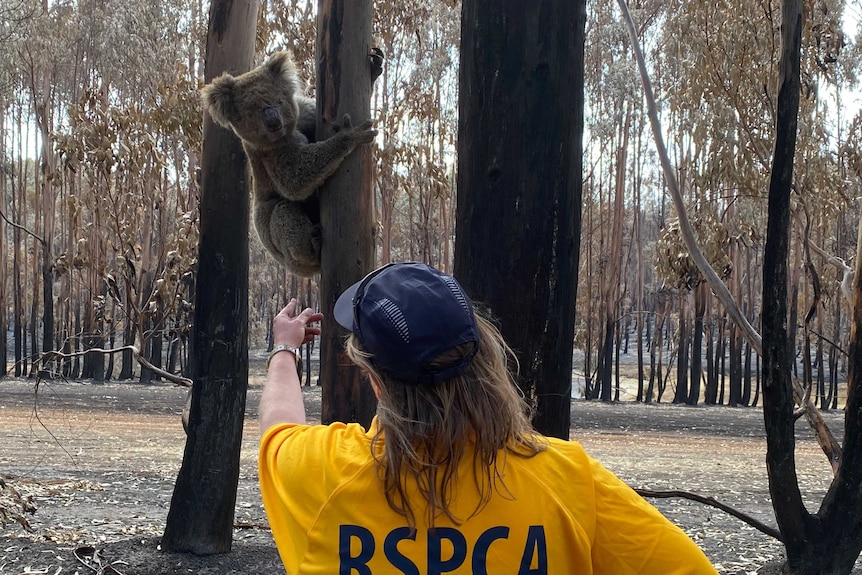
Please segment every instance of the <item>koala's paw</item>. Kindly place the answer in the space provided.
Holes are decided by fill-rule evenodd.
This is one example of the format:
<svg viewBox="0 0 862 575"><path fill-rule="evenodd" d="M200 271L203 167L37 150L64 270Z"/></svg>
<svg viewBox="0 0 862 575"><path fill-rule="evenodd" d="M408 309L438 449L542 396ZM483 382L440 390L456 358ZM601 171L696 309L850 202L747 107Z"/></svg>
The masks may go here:
<svg viewBox="0 0 862 575"><path fill-rule="evenodd" d="M355 133L355 141L360 144L367 144L373 142L378 134L377 130L372 128L374 122L369 120L354 129Z"/></svg>
<svg viewBox="0 0 862 575"><path fill-rule="evenodd" d="M368 129L368 130L355 132L352 138L351 138L356 145L363 145L372 143L378 134L377 130Z"/></svg>
<svg viewBox="0 0 862 575"><path fill-rule="evenodd" d="M368 120L351 129L352 140L358 144L365 144L373 142L378 133L377 129L373 129L374 120Z"/></svg>
<svg viewBox="0 0 862 575"><path fill-rule="evenodd" d="M371 52L369 55L369 61L372 83L382 74L385 55L381 48L376 47L372 47Z"/></svg>
<svg viewBox="0 0 862 575"><path fill-rule="evenodd" d="M336 134L347 139L357 145L371 143L379 132L373 128L374 120L368 120L353 128L349 114L344 114L341 124L333 128Z"/></svg>

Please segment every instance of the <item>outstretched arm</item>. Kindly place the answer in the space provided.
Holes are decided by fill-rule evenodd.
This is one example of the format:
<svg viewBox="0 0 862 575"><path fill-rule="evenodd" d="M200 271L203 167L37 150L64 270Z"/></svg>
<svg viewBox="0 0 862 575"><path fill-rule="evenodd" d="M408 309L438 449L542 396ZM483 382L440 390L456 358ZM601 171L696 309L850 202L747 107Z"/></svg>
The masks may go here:
<svg viewBox="0 0 862 575"><path fill-rule="evenodd" d="M345 159L357 146L372 143L378 132L372 128L373 122L367 121L356 127L352 126L349 116L345 115L339 130L329 139L306 145L284 147L282 154L267 169L281 196L291 201L300 201L307 198L322 186L326 179L333 175Z"/></svg>
<svg viewBox="0 0 862 575"><path fill-rule="evenodd" d="M305 411L297 369L295 355L288 351L274 354L269 364L265 383L259 406L259 427L262 435L269 427L279 423L306 423ZM309 324L323 320L323 315L307 308L295 316L297 303L294 297L279 313L273 320L273 333L276 346L283 344L298 348L312 339L321 332L319 327L309 327Z"/></svg>

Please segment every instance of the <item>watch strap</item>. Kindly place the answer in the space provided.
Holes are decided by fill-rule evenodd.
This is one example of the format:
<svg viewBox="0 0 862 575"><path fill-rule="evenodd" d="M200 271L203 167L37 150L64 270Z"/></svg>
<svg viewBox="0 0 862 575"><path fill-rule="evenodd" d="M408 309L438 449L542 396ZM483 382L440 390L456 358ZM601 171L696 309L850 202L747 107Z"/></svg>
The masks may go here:
<svg viewBox="0 0 862 575"><path fill-rule="evenodd" d="M287 351L291 352L294 356L294 358L298 363L300 360L299 348L288 344L282 344L275 346L268 356L266 363L266 368L268 369L271 361L274 356L278 353L283 351Z"/></svg>

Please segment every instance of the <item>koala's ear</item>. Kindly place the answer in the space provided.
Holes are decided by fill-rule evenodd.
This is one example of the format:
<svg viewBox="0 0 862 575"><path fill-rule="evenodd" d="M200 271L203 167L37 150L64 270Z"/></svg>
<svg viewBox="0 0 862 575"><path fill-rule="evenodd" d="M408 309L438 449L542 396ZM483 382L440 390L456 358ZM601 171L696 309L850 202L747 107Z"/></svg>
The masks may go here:
<svg viewBox="0 0 862 575"><path fill-rule="evenodd" d="M223 74L201 90L201 94L204 106L209 112L213 120L218 124L224 127L230 127L230 121L238 116L238 109L236 99L237 88L236 87L236 79L232 76L228 74Z"/></svg>
<svg viewBox="0 0 862 575"><path fill-rule="evenodd" d="M268 71L274 76L295 76L296 72L295 65L292 58L292 54L288 51L281 51L272 55L265 65Z"/></svg>

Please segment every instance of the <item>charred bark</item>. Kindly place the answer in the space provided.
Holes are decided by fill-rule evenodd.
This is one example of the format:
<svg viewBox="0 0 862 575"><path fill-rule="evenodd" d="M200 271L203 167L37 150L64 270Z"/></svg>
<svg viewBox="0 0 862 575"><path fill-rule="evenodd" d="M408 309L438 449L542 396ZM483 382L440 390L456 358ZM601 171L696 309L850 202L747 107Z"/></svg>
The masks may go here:
<svg viewBox="0 0 862 575"><path fill-rule="evenodd" d="M541 433L565 438L569 437L572 356L581 218L583 107L583 70L585 2L489 2L465 0L462 4L459 110L455 274L474 300L487 304L500 321L502 333L518 355L521 368L519 384L537 406L533 423Z"/></svg>
<svg viewBox="0 0 862 575"><path fill-rule="evenodd" d="M691 350L691 378L688 396L686 404L694 406L699 403L701 391L701 382L703 373L702 356L704 325L704 318L706 310L707 287L705 283L701 283L695 289L694 309L695 317Z"/></svg>
<svg viewBox="0 0 862 575"><path fill-rule="evenodd" d="M334 321L332 312L335 302L342 291L360 279L375 267L373 206L372 201L373 155L371 146L361 146L353 152L320 191L321 219L323 238L321 253L320 304L324 319L321 342L322 421L327 424L334 421L355 422L368 426L376 410L376 402L371 388L344 354L343 343L346 331ZM328 138L343 115L348 113L356 125L369 118L372 77L368 57L371 51L372 4L370 0L319 0L317 28L317 134Z"/></svg>
<svg viewBox="0 0 862 575"><path fill-rule="evenodd" d="M219 127L207 116L204 121L199 257L192 342L192 375L194 380L183 461L175 486L161 544L164 551L181 551L204 555L229 552L231 548L248 377L248 275L249 189L245 156L238 138L229 130ZM249 69L252 62L258 7L256 0L215 0L211 3L205 77L208 82L225 70L237 74Z"/></svg>
<svg viewBox="0 0 862 575"><path fill-rule="evenodd" d="M688 396L689 343L690 336L687 315L688 313L687 296L682 293L679 297L679 336L677 356L676 386L673 401L674 404L686 403Z"/></svg>
<svg viewBox="0 0 862 575"><path fill-rule="evenodd" d="M862 291L862 263L858 262L853 288L856 294L849 350L850 364L850 389L846 406L845 443L837 474L817 514L813 515L806 510L797 479L794 454L794 390L789 367L794 356L787 334L787 270L790 204L800 87L800 58L803 21L801 0L785 0L782 10L782 48L774 160L769 189L767 238L764 256L763 289L764 413L767 435L767 469L773 506L786 551L788 572L797 575L845 574L850 572L862 548L862 498L859 493L862 482L862 395L856 392L854 382L861 380L862 337L858 328L862 325L862 307L859 296Z"/></svg>

